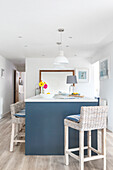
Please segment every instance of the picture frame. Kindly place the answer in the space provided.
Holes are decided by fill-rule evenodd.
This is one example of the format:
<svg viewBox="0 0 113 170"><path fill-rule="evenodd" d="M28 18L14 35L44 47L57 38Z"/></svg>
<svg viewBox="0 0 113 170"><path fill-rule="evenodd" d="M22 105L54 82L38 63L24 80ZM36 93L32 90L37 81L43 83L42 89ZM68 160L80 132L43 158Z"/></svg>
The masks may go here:
<svg viewBox="0 0 113 170"><path fill-rule="evenodd" d="M89 69L87 68L78 68L76 69L77 81L80 83L85 83L89 82Z"/></svg>
<svg viewBox="0 0 113 170"><path fill-rule="evenodd" d="M3 78L5 77L5 69L1 68L0 72L1 71L0 75L2 79Z"/></svg>
<svg viewBox="0 0 113 170"><path fill-rule="evenodd" d="M100 59L99 66L99 72L100 80L109 79L110 77L110 58L105 58L101 60Z"/></svg>

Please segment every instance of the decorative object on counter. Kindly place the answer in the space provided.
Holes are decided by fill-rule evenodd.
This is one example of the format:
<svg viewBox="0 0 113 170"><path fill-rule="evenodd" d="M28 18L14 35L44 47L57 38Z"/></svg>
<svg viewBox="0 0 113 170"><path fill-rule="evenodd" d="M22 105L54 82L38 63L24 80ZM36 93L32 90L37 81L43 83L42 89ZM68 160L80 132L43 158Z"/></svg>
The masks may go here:
<svg viewBox="0 0 113 170"><path fill-rule="evenodd" d="M74 94L74 87L75 89L74 84L77 84L77 80L76 76L67 76L67 84L72 84L74 85L70 85L69 90L69 94L73 94L71 92L71 87Z"/></svg>
<svg viewBox="0 0 113 170"><path fill-rule="evenodd" d="M76 73L78 80L78 82L83 82L84 83L89 81L89 70L87 69L76 69Z"/></svg>
<svg viewBox="0 0 113 170"><path fill-rule="evenodd" d="M47 89L48 85L46 84L44 84L43 88L46 89ZM44 83L45 83L45 82L44 81Z"/></svg>
<svg viewBox="0 0 113 170"><path fill-rule="evenodd" d="M59 90L58 95L68 96L70 94L60 91Z"/></svg>
<svg viewBox="0 0 113 170"><path fill-rule="evenodd" d="M42 82L42 80L39 82L39 86L42 87L44 86L44 82Z"/></svg>
<svg viewBox="0 0 113 170"><path fill-rule="evenodd" d="M40 94L40 97L46 99L46 98L49 99L47 98L51 99L55 96L53 95L55 94L49 93L45 94Z"/></svg>
<svg viewBox="0 0 113 170"><path fill-rule="evenodd" d="M77 97L83 98L85 96L82 96L78 93L73 93L70 95L68 96Z"/></svg>
<svg viewBox="0 0 113 170"><path fill-rule="evenodd" d="M110 62L109 62L108 58L105 59L100 61L100 80L106 79L109 78L110 74L108 73L110 72L109 65Z"/></svg>
<svg viewBox="0 0 113 170"><path fill-rule="evenodd" d="M35 95L39 95L40 93L40 88L36 88L35 93Z"/></svg>
<svg viewBox="0 0 113 170"><path fill-rule="evenodd" d="M44 89L47 89L48 86L46 82L43 82L42 79L39 83L39 87L41 87L41 94L44 94Z"/></svg>
<svg viewBox="0 0 113 170"><path fill-rule="evenodd" d="M79 95L80 97L80 94L76 92L77 93L72 93L72 95Z"/></svg>

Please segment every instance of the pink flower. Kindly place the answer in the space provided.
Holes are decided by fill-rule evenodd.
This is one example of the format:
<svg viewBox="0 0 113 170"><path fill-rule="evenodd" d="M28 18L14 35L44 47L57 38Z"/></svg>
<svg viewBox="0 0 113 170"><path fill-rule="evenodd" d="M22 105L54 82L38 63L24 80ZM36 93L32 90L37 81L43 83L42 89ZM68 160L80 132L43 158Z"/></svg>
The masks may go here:
<svg viewBox="0 0 113 170"><path fill-rule="evenodd" d="M48 85L46 84L42 87L45 89L47 89Z"/></svg>

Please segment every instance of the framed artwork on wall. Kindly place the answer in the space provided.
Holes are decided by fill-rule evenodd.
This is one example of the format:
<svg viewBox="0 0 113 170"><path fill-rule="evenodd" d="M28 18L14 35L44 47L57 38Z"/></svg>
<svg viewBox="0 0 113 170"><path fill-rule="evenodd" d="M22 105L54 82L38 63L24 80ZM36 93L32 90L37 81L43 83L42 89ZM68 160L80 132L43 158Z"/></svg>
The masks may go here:
<svg viewBox="0 0 113 170"><path fill-rule="evenodd" d="M2 67L1 69L1 78L4 78L5 72L5 71Z"/></svg>
<svg viewBox="0 0 113 170"><path fill-rule="evenodd" d="M76 73L78 81L78 82L85 83L89 82L89 69L81 68L82 69L78 68L80 69L76 69Z"/></svg>
<svg viewBox="0 0 113 170"><path fill-rule="evenodd" d="M108 58L104 58L106 59L101 60L99 65L100 69L100 80L107 79L110 77L110 68L109 64L110 66L110 61L109 60L111 59Z"/></svg>

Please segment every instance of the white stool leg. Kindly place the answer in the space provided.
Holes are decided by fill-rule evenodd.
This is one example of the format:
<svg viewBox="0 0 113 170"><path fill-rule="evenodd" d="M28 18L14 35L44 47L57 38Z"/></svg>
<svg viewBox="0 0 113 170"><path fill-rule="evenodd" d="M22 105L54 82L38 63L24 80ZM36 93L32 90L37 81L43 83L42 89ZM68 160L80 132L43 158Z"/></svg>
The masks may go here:
<svg viewBox="0 0 113 170"><path fill-rule="evenodd" d="M102 154L104 155L103 164L103 170L106 170L106 128L102 129Z"/></svg>
<svg viewBox="0 0 113 170"><path fill-rule="evenodd" d="M68 149L68 148L69 142L68 144L69 139L68 134L69 136L68 132L69 134L68 129L69 129L68 126L63 126L65 127L64 131L65 130L65 161L66 165L69 165L69 156L66 152Z"/></svg>
<svg viewBox="0 0 113 170"><path fill-rule="evenodd" d="M97 140L98 144L97 142L98 146L98 150L101 154L102 152L102 131L103 130L99 129L97 131Z"/></svg>
<svg viewBox="0 0 113 170"><path fill-rule="evenodd" d="M91 148L91 131L88 131L87 136L87 141L88 139L87 143L88 141L88 156L91 157L91 149L89 149L90 146Z"/></svg>
<svg viewBox="0 0 113 170"><path fill-rule="evenodd" d="M22 124L20 124L20 132L22 129Z"/></svg>
<svg viewBox="0 0 113 170"><path fill-rule="evenodd" d="M14 142L14 137L15 125L16 124L12 123L12 127L11 138L10 148L10 152L14 151L13 150Z"/></svg>
<svg viewBox="0 0 113 170"><path fill-rule="evenodd" d="M79 134L79 149L80 147L79 154L80 159L79 166L79 170L84 170L84 131L80 131Z"/></svg>
<svg viewBox="0 0 113 170"><path fill-rule="evenodd" d="M15 132L17 133L15 133L18 137L19 129L19 125L17 123L15 126ZM16 145L19 143L15 142L15 146ZM17 137L17 139L18 139L18 138Z"/></svg>

